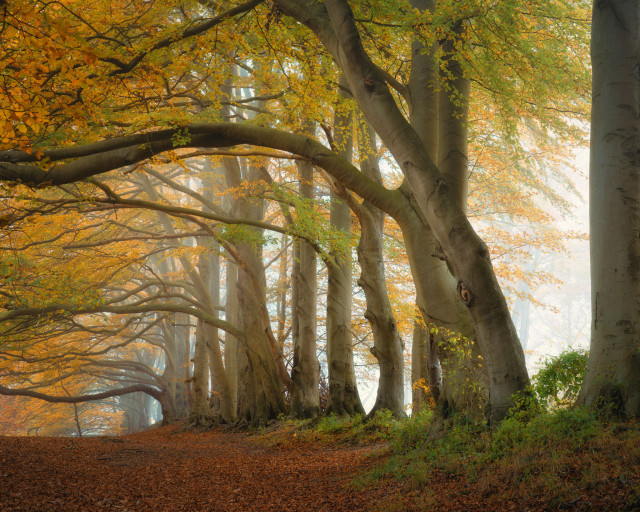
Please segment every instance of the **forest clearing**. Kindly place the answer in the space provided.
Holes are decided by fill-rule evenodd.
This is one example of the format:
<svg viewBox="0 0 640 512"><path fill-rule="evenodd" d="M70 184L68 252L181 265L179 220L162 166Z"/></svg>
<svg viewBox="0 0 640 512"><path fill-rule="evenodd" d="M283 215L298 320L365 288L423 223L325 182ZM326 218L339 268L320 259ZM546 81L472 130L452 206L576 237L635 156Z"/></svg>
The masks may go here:
<svg viewBox="0 0 640 512"><path fill-rule="evenodd" d="M639 506L640 328L640 17L639 0L95 0L0 0L0 489L0 509L19 510L593 510L633 510Z"/></svg>

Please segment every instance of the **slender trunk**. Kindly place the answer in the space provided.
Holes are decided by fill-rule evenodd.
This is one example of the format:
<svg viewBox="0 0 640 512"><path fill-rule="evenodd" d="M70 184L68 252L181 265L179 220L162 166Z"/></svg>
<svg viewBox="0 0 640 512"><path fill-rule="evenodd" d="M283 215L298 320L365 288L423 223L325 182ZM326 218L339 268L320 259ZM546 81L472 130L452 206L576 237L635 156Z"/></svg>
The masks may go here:
<svg viewBox="0 0 640 512"><path fill-rule="evenodd" d="M204 333L208 354L208 358L212 383L211 403L213 404L213 412L221 417L224 422L229 423L234 422L236 415L236 410L228 371L223 362L218 329L211 325L204 324ZM220 303L220 258L219 245L215 243L207 258L207 265L209 269L207 282L213 304L217 309ZM218 316L216 308L214 315Z"/></svg>
<svg viewBox="0 0 640 512"><path fill-rule="evenodd" d="M277 329L276 338L280 346L284 345L285 338L287 337L286 327L287 315L287 294L289 286L288 275L288 249L289 237L285 235L281 235L280 258L280 263L277 290Z"/></svg>
<svg viewBox="0 0 640 512"><path fill-rule="evenodd" d="M238 407L238 340L232 335L225 333L224 364L229 383L230 401L230 408L234 417L237 413ZM225 316L227 321L234 324L241 325L239 321L239 310L237 292L237 284L238 266L233 262L227 259L226 266L226 291Z"/></svg>
<svg viewBox="0 0 640 512"><path fill-rule="evenodd" d="M309 244L303 241L295 242L296 254L294 266L294 290L292 301L294 360L293 359L292 378L293 383L290 413L295 418L312 418L320 415L319 388L320 371L316 345L317 341L317 259L315 251ZM297 162L300 196L310 199L314 199L313 168L308 162Z"/></svg>
<svg viewBox="0 0 640 512"><path fill-rule="evenodd" d="M228 378L222 360L222 354L220 346L220 338L218 329L212 326L205 326L205 338L207 347L209 366L209 371L211 378L211 385L209 401L212 415L222 417L222 412L221 395L226 393L225 400L229 401L230 397ZM207 255L207 265L208 269L206 282L208 286L210 295L214 308L214 317L219 318L220 296L220 245L216 242L210 242ZM230 411L230 404L226 403L225 408ZM200 265L200 270L201 276L203 270L202 265ZM228 417L223 420L228 422Z"/></svg>
<svg viewBox="0 0 640 512"><path fill-rule="evenodd" d="M638 74L638 56L640 52L640 14L637 1L628 0L594 1L591 48L593 68L593 83L590 182L591 271L592 317L590 355L584 382L578 401L583 405L607 408L609 412L631 417L640 415L640 167L639 151L640 81Z"/></svg>
<svg viewBox="0 0 640 512"><path fill-rule="evenodd" d="M351 256L350 247L345 250L332 250L333 264L328 265L327 318L327 356L329 371L329 399L326 413L347 414L365 413L358 393L353 358L353 342L351 328L352 287ZM349 161L352 156L352 122L350 113L341 112L345 105L341 105L336 108L334 127L334 139L339 152ZM333 228L351 234L351 209L332 190L331 202L330 222Z"/></svg>
<svg viewBox="0 0 640 512"><path fill-rule="evenodd" d="M384 262L383 236L384 228L384 212L365 200L361 205L354 205L361 227L360 240L356 251L362 272L357 284L364 290L367 308L364 314L372 329L374 343L370 350L378 362L380 373L376 401L370 415L381 409L390 410L396 418L406 416L404 408L404 362L403 351L404 345L400 337L389 299L386 284ZM366 124L359 137L360 158L362 171L377 182L383 183L378 165L375 132Z"/></svg>
<svg viewBox="0 0 640 512"><path fill-rule="evenodd" d="M198 320L196 330L196 334L193 363L192 390L192 400L191 415L197 418L207 418L211 416L211 412L209 404L209 376L208 355L205 325L202 320Z"/></svg>

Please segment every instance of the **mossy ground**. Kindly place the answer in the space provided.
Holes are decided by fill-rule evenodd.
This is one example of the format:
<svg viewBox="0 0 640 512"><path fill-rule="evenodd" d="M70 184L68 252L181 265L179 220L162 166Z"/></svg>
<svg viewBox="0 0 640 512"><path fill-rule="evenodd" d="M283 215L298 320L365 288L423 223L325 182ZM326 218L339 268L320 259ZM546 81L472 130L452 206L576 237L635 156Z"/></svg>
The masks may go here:
<svg viewBox="0 0 640 512"><path fill-rule="evenodd" d="M379 414L369 421L359 416L342 418L331 416L310 422L282 421L280 428L258 435L259 442L271 445L294 443L321 443L331 449L346 445L379 445L371 454L372 465L353 482L359 490L393 482L397 491L370 505L373 511L439 510L640 510L640 424L636 421L607 421L586 410L572 408L549 412L522 411L505 420L496 428L459 421L438 439L429 438L430 413L425 411L403 420L396 420L387 414Z"/></svg>

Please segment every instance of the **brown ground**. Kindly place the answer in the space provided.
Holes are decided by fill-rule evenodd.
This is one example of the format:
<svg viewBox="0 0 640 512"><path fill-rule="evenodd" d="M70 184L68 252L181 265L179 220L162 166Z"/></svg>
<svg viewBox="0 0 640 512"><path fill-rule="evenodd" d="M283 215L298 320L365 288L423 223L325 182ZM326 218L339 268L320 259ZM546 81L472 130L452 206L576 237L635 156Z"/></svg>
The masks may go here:
<svg viewBox="0 0 640 512"><path fill-rule="evenodd" d="M355 477L382 460L384 446L334 446L309 440L300 441L292 430L260 436L217 431L179 433L176 425L125 437L71 439L67 438L0 437L0 512L111 511L115 512L300 511L336 511L405 512L426 511L463 512L569 510L582 511L640 511L640 443L627 432L606 436L571 457L538 460L532 456L512 457L489 467L481 478L473 481L437 470L431 472L429 481L417 487L410 482L385 481L377 487L357 488L352 483ZM524 478L525 470L530 474L541 474Z"/></svg>
<svg viewBox="0 0 640 512"><path fill-rule="evenodd" d="M214 431L203 433L175 433L167 427L159 430L118 438L71 438L0 437L0 510L25 512L72 511L350 511L366 510L384 493L384 489L355 491L350 481L372 461L368 457L376 447L342 447L337 449L305 443L286 443L280 446L266 447L245 434Z"/></svg>

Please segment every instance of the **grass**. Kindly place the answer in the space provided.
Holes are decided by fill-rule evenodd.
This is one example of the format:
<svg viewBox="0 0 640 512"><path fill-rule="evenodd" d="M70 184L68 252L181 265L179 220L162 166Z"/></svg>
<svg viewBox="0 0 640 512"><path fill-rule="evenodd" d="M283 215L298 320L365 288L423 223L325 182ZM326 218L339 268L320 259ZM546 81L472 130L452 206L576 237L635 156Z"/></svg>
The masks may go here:
<svg viewBox="0 0 640 512"><path fill-rule="evenodd" d="M407 419L397 420L387 413L380 413L370 419L361 416L349 417L330 416L306 422L283 420L279 430L264 433L261 437L264 444L275 445L285 442L298 442L348 446L383 443L387 450L373 452L378 461L371 470L359 477L355 483L359 488L395 480L404 490L399 494L390 495L386 501L376 504L375 510L463 510L481 501L483 510L508 510L507 504L525 504L532 510L640 510L640 425L635 421L624 422L606 421L587 410L572 408L550 412L522 411L514 414L492 431L484 425L458 421L439 439L430 439L431 413L423 411Z"/></svg>
<svg viewBox="0 0 640 512"><path fill-rule="evenodd" d="M489 510L508 502L523 503L528 502L536 509L571 509L640 510L640 425L636 422L605 422L591 412L576 408L536 414L517 414L507 419L492 431L482 425L461 423L453 427L441 438L434 441L425 438L422 432L428 431L428 415L397 424L391 437L391 455L386 461L361 479L363 484L371 484L380 479L393 478L404 482L408 490L416 490L422 507L436 507L449 499L455 501L459 487L471 486L476 495L484 496Z"/></svg>

